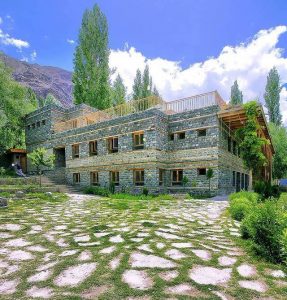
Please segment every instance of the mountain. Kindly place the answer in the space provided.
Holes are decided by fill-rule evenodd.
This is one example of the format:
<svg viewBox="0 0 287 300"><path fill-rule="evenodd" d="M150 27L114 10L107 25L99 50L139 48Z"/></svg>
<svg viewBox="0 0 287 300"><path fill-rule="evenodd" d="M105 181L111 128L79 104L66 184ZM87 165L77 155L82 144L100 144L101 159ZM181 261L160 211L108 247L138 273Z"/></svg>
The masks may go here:
<svg viewBox="0 0 287 300"><path fill-rule="evenodd" d="M32 88L37 96L46 97L48 93L50 93L61 102L64 107L69 107L73 105L72 100L72 73L63 69L57 67L47 66L43 66L36 64L32 64L22 61L18 60L7 55L3 53L0 53L0 59L4 61L5 65L11 68L13 72L13 76L15 80L24 85Z"/></svg>

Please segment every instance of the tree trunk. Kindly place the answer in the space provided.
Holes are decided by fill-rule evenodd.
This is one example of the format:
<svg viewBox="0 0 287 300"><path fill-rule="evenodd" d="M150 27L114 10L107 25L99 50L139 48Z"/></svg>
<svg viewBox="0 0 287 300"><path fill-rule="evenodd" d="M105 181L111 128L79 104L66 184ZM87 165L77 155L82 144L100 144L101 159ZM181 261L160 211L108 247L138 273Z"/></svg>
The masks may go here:
<svg viewBox="0 0 287 300"><path fill-rule="evenodd" d="M253 179L253 174L251 169L249 172L249 180L248 191L251 191L253 187L252 185Z"/></svg>

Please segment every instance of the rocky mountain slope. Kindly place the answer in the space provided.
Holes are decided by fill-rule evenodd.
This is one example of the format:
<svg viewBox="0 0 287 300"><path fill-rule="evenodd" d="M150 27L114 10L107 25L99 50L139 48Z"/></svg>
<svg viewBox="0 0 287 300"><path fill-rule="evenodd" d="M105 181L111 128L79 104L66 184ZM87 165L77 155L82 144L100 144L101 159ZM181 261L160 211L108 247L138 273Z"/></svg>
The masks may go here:
<svg viewBox="0 0 287 300"><path fill-rule="evenodd" d="M15 80L24 85L32 88L37 95L42 97L46 97L48 93L52 94L61 102L64 107L68 107L72 106L72 73L63 69L55 67L49 66L41 66L37 64L32 64L22 61L18 60L7 55L3 53L0 53L0 59L9 67L13 70L13 76Z"/></svg>

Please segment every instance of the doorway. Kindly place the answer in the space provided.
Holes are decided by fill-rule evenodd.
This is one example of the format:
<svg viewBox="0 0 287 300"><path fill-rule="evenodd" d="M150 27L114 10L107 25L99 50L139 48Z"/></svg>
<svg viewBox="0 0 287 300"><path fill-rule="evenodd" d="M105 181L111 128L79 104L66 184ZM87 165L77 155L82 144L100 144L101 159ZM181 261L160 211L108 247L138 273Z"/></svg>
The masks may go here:
<svg viewBox="0 0 287 300"><path fill-rule="evenodd" d="M56 148L54 149L55 159L55 167L58 168L62 167L66 167L66 162L65 151L65 147L60 147L62 148Z"/></svg>

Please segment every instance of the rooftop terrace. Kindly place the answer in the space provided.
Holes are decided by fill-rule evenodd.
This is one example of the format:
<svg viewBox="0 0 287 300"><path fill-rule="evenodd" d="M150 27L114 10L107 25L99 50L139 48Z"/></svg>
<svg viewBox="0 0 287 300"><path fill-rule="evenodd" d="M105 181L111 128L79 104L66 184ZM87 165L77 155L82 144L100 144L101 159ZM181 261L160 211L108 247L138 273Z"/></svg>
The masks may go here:
<svg viewBox="0 0 287 300"><path fill-rule="evenodd" d="M78 128L104 121L135 113L144 111L153 108L157 108L169 115L193 110L216 105L223 109L227 105L216 90L211 92L185 98L173 101L167 102L159 97L153 96L138 100L132 100L120 105L109 108L105 110L99 110L87 113L84 112L75 118L71 118L65 121L59 122L54 125L54 132L60 132L76 128Z"/></svg>

